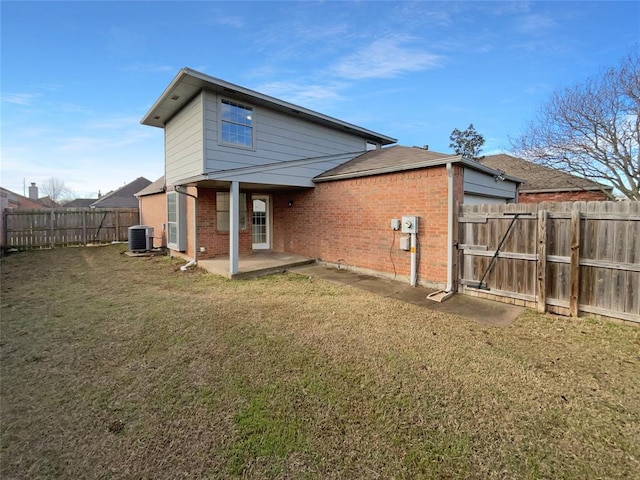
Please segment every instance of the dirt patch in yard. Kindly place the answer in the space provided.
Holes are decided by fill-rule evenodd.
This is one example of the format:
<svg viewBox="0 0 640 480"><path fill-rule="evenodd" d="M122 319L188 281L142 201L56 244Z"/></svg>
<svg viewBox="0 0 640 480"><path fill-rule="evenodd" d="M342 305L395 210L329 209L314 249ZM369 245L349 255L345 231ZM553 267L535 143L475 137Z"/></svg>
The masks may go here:
<svg viewBox="0 0 640 480"><path fill-rule="evenodd" d="M364 291L294 274L278 275L245 281L230 281L195 270L184 275L169 257L132 258L122 254L124 246L86 249L61 249L11 255L1 260L0 394L1 478L372 478L640 478L640 329L591 319L572 320L525 312L511 326L496 328Z"/></svg>

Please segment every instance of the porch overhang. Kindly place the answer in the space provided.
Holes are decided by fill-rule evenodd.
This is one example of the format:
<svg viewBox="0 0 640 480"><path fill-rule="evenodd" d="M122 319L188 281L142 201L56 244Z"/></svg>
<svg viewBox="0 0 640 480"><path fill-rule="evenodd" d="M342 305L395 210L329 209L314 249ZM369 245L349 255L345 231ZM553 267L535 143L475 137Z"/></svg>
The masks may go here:
<svg viewBox="0 0 640 480"><path fill-rule="evenodd" d="M192 177L182 180L173 187L193 187L214 189L227 191L230 187L231 183L237 180L231 179L211 179L204 175ZM239 181L240 189L245 191L250 190L256 192L287 191L314 188L315 184L307 185L286 185L274 183L260 183Z"/></svg>
<svg viewBox="0 0 640 480"><path fill-rule="evenodd" d="M328 166L337 166L349 161L363 154L362 150L354 152L343 152L336 154L282 161L207 172L191 177L185 178L176 184L184 186L193 186L197 184L208 185L213 189L217 186L224 187L233 182L239 182L250 188L260 191L299 188L315 188L314 178L317 174L326 170Z"/></svg>
<svg viewBox="0 0 640 480"><path fill-rule="evenodd" d="M212 189L222 192L228 192L229 196L229 255L223 260L213 262L219 271L221 262L228 264L228 278L240 278L245 274L240 271L241 266L240 247L240 198L243 193L250 192L255 194L260 192L269 193L280 191L304 190L310 187L263 183L241 182L236 180L216 179L210 179L206 174L185 179L172 187L177 192L192 197L196 201L194 209L194 232L193 236L194 244L194 260L199 264L204 261L206 265L212 264L208 260L198 260L198 230L197 226L198 218L198 195L192 195L186 191L184 187L195 187L199 189ZM280 265L267 267L278 269ZM270 248L268 246L259 248Z"/></svg>

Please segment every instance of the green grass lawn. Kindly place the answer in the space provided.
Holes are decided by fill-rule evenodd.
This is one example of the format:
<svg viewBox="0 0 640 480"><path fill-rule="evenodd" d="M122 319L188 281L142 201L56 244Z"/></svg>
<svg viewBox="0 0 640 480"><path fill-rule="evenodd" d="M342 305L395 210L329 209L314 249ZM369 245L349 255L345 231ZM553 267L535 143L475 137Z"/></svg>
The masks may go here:
<svg viewBox="0 0 640 480"><path fill-rule="evenodd" d="M122 254L124 246L61 249L9 255L1 262L1 479L60 478L176 478L405 479L430 478L640 478L640 328L590 319L571 320L528 312L507 328L490 327L356 290L293 274L233 282L198 271L182 273L177 262L167 257L131 258Z"/></svg>

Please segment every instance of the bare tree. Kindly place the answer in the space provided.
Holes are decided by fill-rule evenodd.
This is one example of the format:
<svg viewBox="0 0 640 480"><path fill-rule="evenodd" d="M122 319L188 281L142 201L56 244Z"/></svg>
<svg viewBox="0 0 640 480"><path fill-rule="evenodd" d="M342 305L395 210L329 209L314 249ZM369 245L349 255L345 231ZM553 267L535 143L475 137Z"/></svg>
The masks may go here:
<svg viewBox="0 0 640 480"><path fill-rule="evenodd" d="M52 177L42 182L39 189L55 203L60 203L66 200L70 200L75 196L72 190L66 186L64 181L54 177Z"/></svg>
<svg viewBox="0 0 640 480"><path fill-rule="evenodd" d="M599 75L566 89L556 91L541 108L536 118L520 137L511 140L512 146L518 155L527 159L614 187L620 193L631 200L640 200L640 57L635 49L618 65L603 71ZM611 192L603 189L604 193L611 197Z"/></svg>
<svg viewBox="0 0 640 480"><path fill-rule="evenodd" d="M452 148L457 155L461 155L476 160L480 158L480 153L485 142L484 137L475 130L473 124L470 124L468 128L464 131L455 128L450 135L450 148Z"/></svg>

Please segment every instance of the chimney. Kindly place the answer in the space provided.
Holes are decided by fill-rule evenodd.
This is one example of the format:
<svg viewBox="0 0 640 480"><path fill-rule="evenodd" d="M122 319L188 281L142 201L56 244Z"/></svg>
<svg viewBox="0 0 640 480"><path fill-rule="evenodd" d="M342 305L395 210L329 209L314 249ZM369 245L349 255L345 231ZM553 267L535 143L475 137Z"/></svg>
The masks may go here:
<svg viewBox="0 0 640 480"><path fill-rule="evenodd" d="M37 187L35 182L31 182L31 184L29 187L29 198L33 200L38 200L39 196L38 187Z"/></svg>

